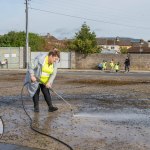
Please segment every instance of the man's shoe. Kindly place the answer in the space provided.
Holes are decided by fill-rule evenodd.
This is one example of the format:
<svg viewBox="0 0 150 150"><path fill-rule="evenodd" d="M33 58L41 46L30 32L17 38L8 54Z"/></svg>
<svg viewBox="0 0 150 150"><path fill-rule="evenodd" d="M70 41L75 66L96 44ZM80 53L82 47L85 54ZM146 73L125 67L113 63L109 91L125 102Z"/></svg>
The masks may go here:
<svg viewBox="0 0 150 150"><path fill-rule="evenodd" d="M56 107L49 107L48 111L50 112L57 111L59 109Z"/></svg>

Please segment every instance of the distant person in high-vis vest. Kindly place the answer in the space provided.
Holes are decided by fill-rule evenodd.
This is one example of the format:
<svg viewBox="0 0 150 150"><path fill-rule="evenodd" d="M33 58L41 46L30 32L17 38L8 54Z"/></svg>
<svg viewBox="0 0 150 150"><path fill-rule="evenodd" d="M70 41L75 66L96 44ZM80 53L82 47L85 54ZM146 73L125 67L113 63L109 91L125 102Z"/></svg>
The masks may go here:
<svg viewBox="0 0 150 150"><path fill-rule="evenodd" d="M114 61L113 58L110 62L110 68L112 72L114 69Z"/></svg>
<svg viewBox="0 0 150 150"><path fill-rule="evenodd" d="M117 73L120 69L120 63L119 62L115 64L114 68Z"/></svg>
<svg viewBox="0 0 150 150"><path fill-rule="evenodd" d="M53 106L52 104L51 97L50 93L49 88L51 88L57 72L57 66L60 56L60 52L56 49L50 50L48 54L41 54L39 55L35 58L33 63L29 66L29 70L27 72L25 80L26 86L29 92L29 93L33 100L34 106L34 112L39 112L39 96L40 90L41 90L44 96L44 98L48 106L48 111L51 112L58 110L58 108Z"/></svg>
<svg viewBox="0 0 150 150"><path fill-rule="evenodd" d="M102 66L103 64L103 70L106 70L107 68L107 61L103 60Z"/></svg>

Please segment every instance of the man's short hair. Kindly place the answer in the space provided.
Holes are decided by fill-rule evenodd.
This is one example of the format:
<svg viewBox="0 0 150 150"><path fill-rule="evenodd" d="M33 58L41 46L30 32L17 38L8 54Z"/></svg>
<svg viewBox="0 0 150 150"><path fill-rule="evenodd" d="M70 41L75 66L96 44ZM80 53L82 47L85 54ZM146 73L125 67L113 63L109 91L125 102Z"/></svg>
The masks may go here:
<svg viewBox="0 0 150 150"><path fill-rule="evenodd" d="M59 50L55 48L55 49L49 51L48 56L52 55L53 56L58 56L56 57L60 58L60 51Z"/></svg>

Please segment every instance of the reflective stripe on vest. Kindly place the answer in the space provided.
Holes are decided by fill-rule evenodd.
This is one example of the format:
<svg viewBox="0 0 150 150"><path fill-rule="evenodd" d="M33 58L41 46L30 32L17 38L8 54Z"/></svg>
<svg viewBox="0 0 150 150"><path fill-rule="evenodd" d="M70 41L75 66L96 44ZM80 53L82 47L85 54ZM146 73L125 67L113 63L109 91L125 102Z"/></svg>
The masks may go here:
<svg viewBox="0 0 150 150"><path fill-rule="evenodd" d="M42 77L49 77L51 75L49 73L43 72L41 74Z"/></svg>
<svg viewBox="0 0 150 150"><path fill-rule="evenodd" d="M53 68L53 64L49 65L48 62L48 56L46 56L46 57L43 64L42 69L42 71L40 79L41 83L45 83L46 84L47 83L49 79L51 74L52 74L54 69Z"/></svg>

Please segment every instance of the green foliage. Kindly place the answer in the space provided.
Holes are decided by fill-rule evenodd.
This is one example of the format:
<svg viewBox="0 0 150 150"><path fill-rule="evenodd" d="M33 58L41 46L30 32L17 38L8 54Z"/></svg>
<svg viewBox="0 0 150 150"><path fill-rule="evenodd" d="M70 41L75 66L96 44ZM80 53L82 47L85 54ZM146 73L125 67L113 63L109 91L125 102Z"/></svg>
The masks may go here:
<svg viewBox="0 0 150 150"><path fill-rule="evenodd" d="M43 50L44 44L45 46L45 41L42 37L37 34L33 33L29 33L29 46L30 46L32 51L39 51Z"/></svg>
<svg viewBox="0 0 150 150"><path fill-rule="evenodd" d="M125 47L120 47L120 50L121 54L127 54L128 53L128 49Z"/></svg>
<svg viewBox="0 0 150 150"><path fill-rule="evenodd" d="M26 40L26 36L25 32L16 32L13 31L9 32L9 33L2 36L0 36L0 47L25 47ZM31 47L31 51L38 51L42 49L43 49L44 43L44 39L37 34L33 33L29 33L29 47Z"/></svg>
<svg viewBox="0 0 150 150"><path fill-rule="evenodd" d="M77 33L76 33L75 37L71 43L70 46L71 49L84 54L93 53L99 53L100 51L100 47L97 46L96 36L94 32L90 32L90 28L85 24L87 23L84 23L81 28L81 30Z"/></svg>

